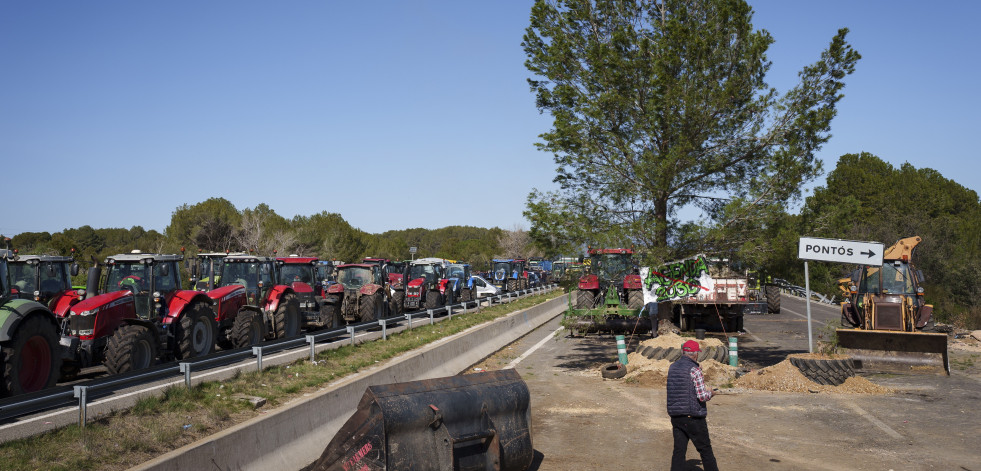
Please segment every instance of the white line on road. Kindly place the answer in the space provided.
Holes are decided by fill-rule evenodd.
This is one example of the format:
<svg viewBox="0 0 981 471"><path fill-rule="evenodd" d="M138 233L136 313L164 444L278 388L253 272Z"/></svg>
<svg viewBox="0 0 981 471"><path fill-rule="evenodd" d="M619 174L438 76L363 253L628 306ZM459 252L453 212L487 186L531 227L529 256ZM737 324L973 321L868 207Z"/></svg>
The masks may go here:
<svg viewBox="0 0 981 471"><path fill-rule="evenodd" d="M762 340L753 333L747 328L744 327L743 330L747 333L754 339L758 342L763 343L765 342Z"/></svg>
<svg viewBox="0 0 981 471"><path fill-rule="evenodd" d="M903 436L887 425L857 405L851 402L847 402L843 401L845 404L857 413L885 432L894 439L902 439Z"/></svg>
<svg viewBox="0 0 981 471"><path fill-rule="evenodd" d="M559 327L550 335L544 338L521 355L513 360L507 365L503 369L509 369L513 368L524 359L532 354L546 343L551 339L560 331L564 329L564 327Z"/></svg>
<svg viewBox="0 0 981 471"><path fill-rule="evenodd" d="M780 310L789 312L789 313L802 318L807 319L807 316L803 314L798 313L785 307L784 307ZM813 314L812 317L811 322L818 325L823 327L825 324L820 321L813 319Z"/></svg>

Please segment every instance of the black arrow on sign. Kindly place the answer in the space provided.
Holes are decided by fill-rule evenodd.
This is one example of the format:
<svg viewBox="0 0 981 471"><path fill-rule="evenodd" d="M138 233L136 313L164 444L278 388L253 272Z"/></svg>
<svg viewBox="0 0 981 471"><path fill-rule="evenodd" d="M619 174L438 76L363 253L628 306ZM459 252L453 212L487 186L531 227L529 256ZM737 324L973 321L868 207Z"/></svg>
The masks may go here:
<svg viewBox="0 0 981 471"><path fill-rule="evenodd" d="M870 250L867 252L860 252L860 254L865 255L867 255L869 259L870 258L877 254Z"/></svg>

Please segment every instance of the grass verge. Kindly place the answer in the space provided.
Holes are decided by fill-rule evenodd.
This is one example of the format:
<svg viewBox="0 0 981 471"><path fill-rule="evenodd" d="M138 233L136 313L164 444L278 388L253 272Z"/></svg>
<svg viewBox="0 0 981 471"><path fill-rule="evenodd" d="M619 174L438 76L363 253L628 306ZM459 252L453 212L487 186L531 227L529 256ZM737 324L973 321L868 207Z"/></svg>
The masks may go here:
<svg viewBox="0 0 981 471"><path fill-rule="evenodd" d="M463 331L474 326L541 303L556 295L543 294L520 299L436 323L389 335L387 341L373 341L353 346L349 345L319 353L315 363L304 360L285 365L267 368L261 372L242 373L227 381L201 383L188 390L182 385L166 389L162 396L148 396L140 399L132 408L89 422L84 429L74 425L36 436L0 444L0 470L113 470L126 469L262 414L267 410L318 390L330 382L434 341ZM256 411L242 396L265 398L267 405Z"/></svg>

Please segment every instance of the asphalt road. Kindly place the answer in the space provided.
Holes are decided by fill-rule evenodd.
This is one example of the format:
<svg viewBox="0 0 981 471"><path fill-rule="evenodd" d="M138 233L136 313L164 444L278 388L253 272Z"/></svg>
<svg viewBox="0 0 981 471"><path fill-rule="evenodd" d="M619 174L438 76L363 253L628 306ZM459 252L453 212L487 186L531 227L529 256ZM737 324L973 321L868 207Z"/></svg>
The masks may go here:
<svg viewBox="0 0 981 471"><path fill-rule="evenodd" d="M951 376L879 375L869 377L873 382L895 388L892 394L874 395L791 393L738 390L714 398L709 404L709 423L714 450L722 469L752 470L765 469L883 470L928 469L981 470L981 367L955 369ZM665 411L665 389L600 378L599 367L616 357L615 341L611 336L567 337L557 318L472 368L495 369L510 365L520 372L532 394L533 445L536 451L534 470L668 469L672 447L671 427ZM806 309L802 299L784 295L781 314L746 317L745 332L738 334L741 364L755 369L782 361L787 354L808 351ZM835 306L812 305L812 328L815 335L829 322L836 326L840 317ZM697 452L689 446L688 469L702 469ZM952 359L974 354L951 351Z"/></svg>

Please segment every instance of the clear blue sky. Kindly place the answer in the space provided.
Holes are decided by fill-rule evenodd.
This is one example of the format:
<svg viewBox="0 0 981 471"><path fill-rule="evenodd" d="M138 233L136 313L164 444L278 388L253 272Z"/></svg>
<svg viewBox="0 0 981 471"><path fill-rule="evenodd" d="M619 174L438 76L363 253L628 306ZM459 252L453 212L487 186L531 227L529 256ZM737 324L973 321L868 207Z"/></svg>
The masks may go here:
<svg viewBox="0 0 981 471"><path fill-rule="evenodd" d="M3 178L1 234L60 230L83 225L164 230L175 207L221 195L241 209L264 202L286 218L329 210L369 233L413 227L440 228L448 225L529 226L521 214L529 190L552 188L553 158L532 146L551 121L536 111L520 44L532 1L391 1L385 2L269 1L10 1L0 2L0 174ZM981 8L977 2L832 1L818 2L753 1L755 27L769 30L776 40L768 55L774 64L768 81L783 92L795 82L797 70L815 60L839 27L851 28L850 41L863 57L847 84L830 140L820 154L829 172L841 154L868 151L898 166L907 161L918 167L930 167L977 191L981 172L974 136L981 99L976 86L981 38L975 27Z"/></svg>

